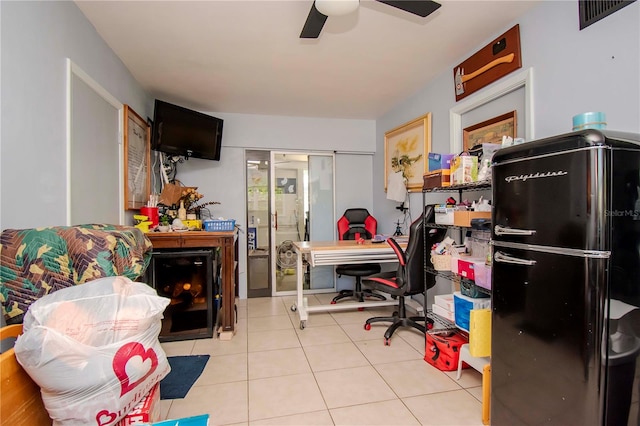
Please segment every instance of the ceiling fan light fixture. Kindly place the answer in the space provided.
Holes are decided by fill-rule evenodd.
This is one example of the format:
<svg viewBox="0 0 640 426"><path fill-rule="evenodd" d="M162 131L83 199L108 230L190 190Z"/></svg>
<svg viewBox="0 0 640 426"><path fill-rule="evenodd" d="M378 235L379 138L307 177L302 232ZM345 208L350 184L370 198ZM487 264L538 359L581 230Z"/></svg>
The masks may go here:
<svg viewBox="0 0 640 426"><path fill-rule="evenodd" d="M315 0L315 6L318 11L327 16L337 16L346 15L353 12L358 8L359 4L359 0Z"/></svg>

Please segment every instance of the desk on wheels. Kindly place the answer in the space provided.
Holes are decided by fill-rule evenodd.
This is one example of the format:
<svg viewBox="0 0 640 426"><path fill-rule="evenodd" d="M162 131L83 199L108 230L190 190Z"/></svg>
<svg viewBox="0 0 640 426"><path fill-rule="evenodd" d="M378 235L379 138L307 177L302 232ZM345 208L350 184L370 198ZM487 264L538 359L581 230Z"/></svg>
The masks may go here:
<svg viewBox="0 0 640 426"><path fill-rule="evenodd" d="M300 329L305 328L309 313L355 309L367 307L390 306L399 304L397 300L391 299L384 301L346 302L340 302L335 304L308 306L307 300L303 293L303 283L304 279L303 268L303 255L306 257L311 267L329 265L373 263L390 263L399 261L393 249L386 243L373 243L367 239L363 244L359 244L354 240L340 240L336 241L310 242L306 241L293 243L297 258L297 302L290 309L297 311L300 319ZM407 301L408 305L422 316L424 308L415 302Z"/></svg>

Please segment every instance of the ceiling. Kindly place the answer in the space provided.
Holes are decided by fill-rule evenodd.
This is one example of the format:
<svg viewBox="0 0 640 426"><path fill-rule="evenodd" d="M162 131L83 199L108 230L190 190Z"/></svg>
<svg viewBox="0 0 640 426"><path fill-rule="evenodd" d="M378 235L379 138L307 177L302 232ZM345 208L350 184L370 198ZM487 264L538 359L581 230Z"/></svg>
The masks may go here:
<svg viewBox="0 0 640 426"><path fill-rule="evenodd" d="M299 39L313 0L201 1L76 1L76 4L145 90L158 98L199 111L350 119L377 119L425 86L442 72L451 71L453 97L453 67L504 31L520 16L540 1L471 1L441 0L442 7L428 17L422 18L373 0L361 0L359 9L350 15L329 17L318 39Z"/></svg>

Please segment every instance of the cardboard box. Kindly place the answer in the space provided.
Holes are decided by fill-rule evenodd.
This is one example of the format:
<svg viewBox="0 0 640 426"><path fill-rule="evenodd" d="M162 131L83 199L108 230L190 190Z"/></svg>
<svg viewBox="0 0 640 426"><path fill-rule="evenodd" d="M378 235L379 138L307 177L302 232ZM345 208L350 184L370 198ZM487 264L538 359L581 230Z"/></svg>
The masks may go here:
<svg viewBox="0 0 640 426"><path fill-rule="evenodd" d="M436 171L440 169L450 169L451 160L456 154L448 154L428 153L428 172Z"/></svg>
<svg viewBox="0 0 640 426"><path fill-rule="evenodd" d="M452 159L450 168L451 176L451 184L453 185L468 184L477 181L478 171L478 157L468 155L466 156L457 156Z"/></svg>
<svg viewBox="0 0 640 426"><path fill-rule="evenodd" d="M453 219L453 225L463 227L471 227L471 220L476 218L491 219L491 212L462 211L455 211ZM436 217L437 219L437 212Z"/></svg>
<svg viewBox="0 0 640 426"><path fill-rule="evenodd" d="M423 189L426 190L430 189L443 187L447 187L451 185L450 180L450 170L446 169L439 169L423 175Z"/></svg>
<svg viewBox="0 0 640 426"><path fill-rule="evenodd" d="M474 309L487 309L491 308L491 300L489 297L485 298L473 298L463 295L459 292L454 292L454 313L456 326L468 332L470 324L470 311Z"/></svg>
<svg viewBox="0 0 640 426"><path fill-rule="evenodd" d="M132 410L115 425L118 426L125 426L143 424L148 424L154 422L159 421L161 416L160 409L160 383L158 382L153 386L149 392L138 404L134 406Z"/></svg>

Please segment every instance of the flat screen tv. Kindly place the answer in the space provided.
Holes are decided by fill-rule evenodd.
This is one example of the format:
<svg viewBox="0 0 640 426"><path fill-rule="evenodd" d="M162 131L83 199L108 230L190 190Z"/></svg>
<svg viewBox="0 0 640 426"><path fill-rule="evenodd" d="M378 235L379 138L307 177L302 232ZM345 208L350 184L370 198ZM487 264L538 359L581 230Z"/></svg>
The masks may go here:
<svg viewBox="0 0 640 426"><path fill-rule="evenodd" d="M151 149L173 155L213 160L219 161L221 148L223 124L224 120L156 99L155 104Z"/></svg>

